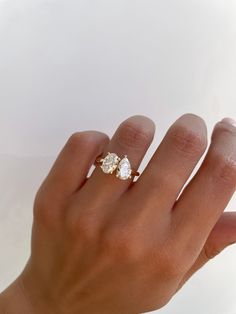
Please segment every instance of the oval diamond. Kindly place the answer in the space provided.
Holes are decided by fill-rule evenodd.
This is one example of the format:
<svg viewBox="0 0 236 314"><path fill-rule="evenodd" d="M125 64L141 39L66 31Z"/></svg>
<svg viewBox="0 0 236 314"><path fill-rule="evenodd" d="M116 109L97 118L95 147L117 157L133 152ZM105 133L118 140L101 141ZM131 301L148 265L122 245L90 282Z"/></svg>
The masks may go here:
<svg viewBox="0 0 236 314"><path fill-rule="evenodd" d="M114 153L108 153L108 154L102 161L102 165L100 166L102 169L104 173L112 174L115 169L117 168L120 158Z"/></svg>
<svg viewBox="0 0 236 314"><path fill-rule="evenodd" d="M125 180L131 178L131 174L132 172L130 163L126 155L119 163L117 169L117 171L116 176L122 180Z"/></svg>

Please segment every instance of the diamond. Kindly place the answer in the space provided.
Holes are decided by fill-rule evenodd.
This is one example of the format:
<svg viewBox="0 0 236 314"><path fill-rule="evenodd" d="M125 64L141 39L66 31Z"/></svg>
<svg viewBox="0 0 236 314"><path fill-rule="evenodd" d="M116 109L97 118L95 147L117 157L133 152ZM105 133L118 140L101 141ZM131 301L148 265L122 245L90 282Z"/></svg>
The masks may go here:
<svg viewBox="0 0 236 314"><path fill-rule="evenodd" d="M120 160L120 158L114 153L112 153L108 152L108 155L103 159L102 160L102 165L100 166L102 169L104 173L112 174L113 172L117 167Z"/></svg>
<svg viewBox="0 0 236 314"><path fill-rule="evenodd" d="M125 180L131 178L131 174L132 172L130 163L126 155L119 163L117 169L117 171L116 176L122 180Z"/></svg>

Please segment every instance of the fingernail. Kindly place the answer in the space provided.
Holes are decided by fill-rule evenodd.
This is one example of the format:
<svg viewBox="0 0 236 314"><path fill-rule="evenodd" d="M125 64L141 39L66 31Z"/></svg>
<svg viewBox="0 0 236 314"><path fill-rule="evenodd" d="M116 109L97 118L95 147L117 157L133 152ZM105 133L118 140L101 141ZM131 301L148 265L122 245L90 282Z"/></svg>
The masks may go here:
<svg viewBox="0 0 236 314"><path fill-rule="evenodd" d="M234 119L230 118L225 118L221 121L223 122L231 125L235 127L236 127L236 121Z"/></svg>

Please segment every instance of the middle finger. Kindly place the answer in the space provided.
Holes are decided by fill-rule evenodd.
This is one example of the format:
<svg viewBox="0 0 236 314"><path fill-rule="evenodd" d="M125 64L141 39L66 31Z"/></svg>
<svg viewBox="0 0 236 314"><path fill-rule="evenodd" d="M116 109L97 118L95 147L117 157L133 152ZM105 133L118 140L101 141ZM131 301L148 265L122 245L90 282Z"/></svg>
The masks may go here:
<svg viewBox="0 0 236 314"><path fill-rule="evenodd" d="M204 121L200 118L191 114L186 114L181 117L171 126L162 142L156 151L142 174L130 191L136 199L139 197L143 199L145 190L145 202L148 202L150 208L154 207L162 212L167 210L171 210L183 186L188 179L196 165L205 151L207 146L207 130Z"/></svg>

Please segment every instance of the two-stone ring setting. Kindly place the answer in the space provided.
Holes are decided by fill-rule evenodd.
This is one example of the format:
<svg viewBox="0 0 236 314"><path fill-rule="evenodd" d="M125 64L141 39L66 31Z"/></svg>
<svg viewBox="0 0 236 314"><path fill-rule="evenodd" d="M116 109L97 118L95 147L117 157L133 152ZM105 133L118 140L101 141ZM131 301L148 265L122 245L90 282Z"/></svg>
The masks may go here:
<svg viewBox="0 0 236 314"><path fill-rule="evenodd" d="M130 179L134 176L140 176L139 172L131 170L131 164L126 154L122 159L117 155L118 154L108 152L108 153L104 158L98 157L95 162L96 165L100 165L100 167L104 173L109 174L113 174L114 172L116 173L116 177L122 180L125 180Z"/></svg>

